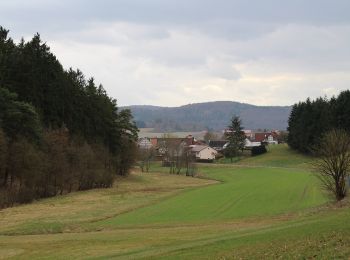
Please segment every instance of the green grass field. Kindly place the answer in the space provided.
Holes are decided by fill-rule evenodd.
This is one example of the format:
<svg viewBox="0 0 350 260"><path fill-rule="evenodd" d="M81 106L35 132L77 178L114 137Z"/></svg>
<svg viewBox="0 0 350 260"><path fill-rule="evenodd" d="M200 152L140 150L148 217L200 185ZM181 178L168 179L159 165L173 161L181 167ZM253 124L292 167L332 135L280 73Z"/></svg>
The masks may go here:
<svg viewBox="0 0 350 260"><path fill-rule="evenodd" d="M341 204L334 204L320 188L317 178L310 172L308 164L312 159L292 152L284 145L271 148L267 154L250 158L243 158L235 164L199 164L200 178L196 178L166 174L167 170L154 163L151 173L133 172L128 178L118 178L113 188L80 192L45 200L0 211L0 258L42 258L46 259L69 258L133 259L137 258L154 259L240 259L303 258L350 258L350 209L346 201Z"/></svg>
<svg viewBox="0 0 350 260"><path fill-rule="evenodd" d="M300 154L298 152L288 149L287 144L281 144L279 145L271 145L267 147L268 152L262 156L258 156L252 157L250 155L250 151L244 151L244 156L233 158L234 163L239 165L248 166L261 166L291 168L290 167L307 169L312 159L311 157ZM217 162L225 164L231 163L229 158L222 158Z"/></svg>

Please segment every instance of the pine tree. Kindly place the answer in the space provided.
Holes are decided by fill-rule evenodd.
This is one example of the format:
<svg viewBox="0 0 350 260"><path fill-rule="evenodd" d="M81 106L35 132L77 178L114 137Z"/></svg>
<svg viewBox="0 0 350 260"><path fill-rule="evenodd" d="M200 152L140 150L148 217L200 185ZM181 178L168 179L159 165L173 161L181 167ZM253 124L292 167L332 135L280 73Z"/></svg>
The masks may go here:
<svg viewBox="0 0 350 260"><path fill-rule="evenodd" d="M241 125L241 119L237 116L233 116L235 117L232 117L230 125L228 127L228 131L226 131L225 136L228 141L228 144L225 150L225 156L230 158L232 163L232 158L239 155L240 152L243 151L244 146L245 142L245 135L243 131L242 132L243 128Z"/></svg>
<svg viewBox="0 0 350 260"><path fill-rule="evenodd" d="M350 91L346 89L346 91L341 92L335 101L335 116L336 123L335 123L338 128L344 129L348 131L350 131Z"/></svg>
<svg viewBox="0 0 350 260"><path fill-rule="evenodd" d="M102 86L95 83L93 78L87 79L80 70L64 70L60 62L52 52L47 44L41 40L40 35L36 34L30 41L26 42L22 39L17 45L8 36L9 31L0 26L0 208L9 206L17 202L28 202L33 199L67 193L76 190L109 187L113 184L115 174L127 175L136 157L135 150L138 131L130 110L119 110L115 99L111 98Z"/></svg>

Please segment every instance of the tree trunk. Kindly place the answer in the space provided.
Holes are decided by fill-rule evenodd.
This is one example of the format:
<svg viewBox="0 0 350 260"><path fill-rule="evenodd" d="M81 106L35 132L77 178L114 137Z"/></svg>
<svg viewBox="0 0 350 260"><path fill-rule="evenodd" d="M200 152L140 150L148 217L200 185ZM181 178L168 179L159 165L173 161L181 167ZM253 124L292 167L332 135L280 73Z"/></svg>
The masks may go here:
<svg viewBox="0 0 350 260"><path fill-rule="evenodd" d="M8 168L6 167L4 179L3 184L2 186L6 187L7 186L8 178L9 175Z"/></svg>

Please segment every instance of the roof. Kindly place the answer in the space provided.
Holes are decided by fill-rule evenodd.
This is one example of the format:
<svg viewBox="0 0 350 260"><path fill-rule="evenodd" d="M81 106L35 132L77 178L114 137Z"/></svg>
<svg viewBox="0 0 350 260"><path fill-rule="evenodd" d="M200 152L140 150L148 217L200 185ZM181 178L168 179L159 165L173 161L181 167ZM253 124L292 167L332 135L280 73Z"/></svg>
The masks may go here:
<svg viewBox="0 0 350 260"><path fill-rule="evenodd" d="M177 146L183 143L188 146L193 144L194 142L194 137L187 137L185 138L151 138L151 141L154 146L160 146L164 145L169 146Z"/></svg>
<svg viewBox="0 0 350 260"><path fill-rule="evenodd" d="M191 145L191 150L194 152L199 152L204 149L208 148L210 146L202 145L193 145L192 147Z"/></svg>
<svg viewBox="0 0 350 260"><path fill-rule="evenodd" d="M209 142L209 146L212 147L222 147L229 141L225 140L210 140Z"/></svg>
<svg viewBox="0 0 350 260"><path fill-rule="evenodd" d="M263 142L270 134L271 133L264 132L262 133L255 133L254 136L254 141L259 142Z"/></svg>

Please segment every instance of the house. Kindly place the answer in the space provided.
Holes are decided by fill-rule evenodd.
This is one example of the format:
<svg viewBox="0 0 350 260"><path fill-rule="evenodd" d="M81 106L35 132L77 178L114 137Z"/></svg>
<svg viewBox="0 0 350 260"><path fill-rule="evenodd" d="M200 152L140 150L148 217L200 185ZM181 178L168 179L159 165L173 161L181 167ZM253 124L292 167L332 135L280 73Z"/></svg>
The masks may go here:
<svg viewBox="0 0 350 260"><path fill-rule="evenodd" d="M248 130L244 129L241 131L243 131L247 139L248 138L250 140L253 138L254 134L252 130Z"/></svg>
<svg viewBox="0 0 350 260"><path fill-rule="evenodd" d="M253 138L250 140L252 141L264 143L273 144L278 144L277 138L278 134L274 131L272 132L257 132L253 134Z"/></svg>
<svg viewBox="0 0 350 260"><path fill-rule="evenodd" d="M270 133L267 137L267 143L270 144L278 144L277 138L276 138L271 134Z"/></svg>
<svg viewBox="0 0 350 260"><path fill-rule="evenodd" d="M150 141L155 148L157 152L157 157L159 158L163 158L168 152L175 153L180 153L181 149L185 147L189 147L189 146L194 144L195 140L193 136L187 136L189 137L181 138L161 138L155 137L150 139Z"/></svg>
<svg viewBox="0 0 350 260"><path fill-rule="evenodd" d="M190 148L191 153L194 155L195 155L196 160L201 161L213 161L218 153L216 150L209 146L205 145L191 145Z"/></svg>
<svg viewBox="0 0 350 260"><path fill-rule="evenodd" d="M257 142L265 142L269 133L265 132L255 132L253 135L252 139L250 140Z"/></svg>
<svg viewBox="0 0 350 260"><path fill-rule="evenodd" d="M246 137L245 142L244 148L247 149L251 149L253 147L260 146L261 144L261 142L254 142L250 140L247 138Z"/></svg>
<svg viewBox="0 0 350 260"><path fill-rule="evenodd" d="M143 137L145 138L140 138L137 143L139 148L142 149L148 150L149 149L153 146L152 143L149 138Z"/></svg>
<svg viewBox="0 0 350 260"><path fill-rule="evenodd" d="M184 138L161 138L155 137L150 139L151 142L154 147L160 147L165 145L170 146L177 146L181 144L181 143L185 143L187 146L192 145L193 145L195 141L194 137L190 136L188 136Z"/></svg>

